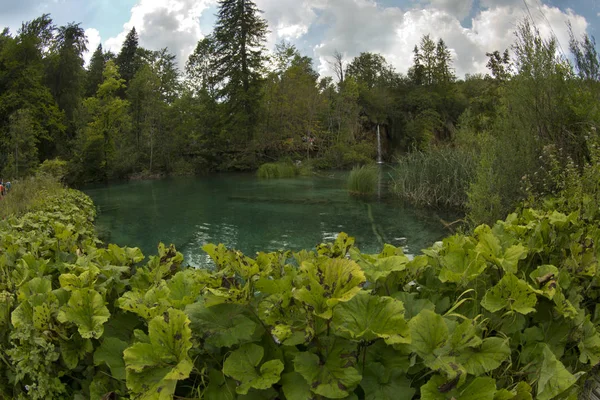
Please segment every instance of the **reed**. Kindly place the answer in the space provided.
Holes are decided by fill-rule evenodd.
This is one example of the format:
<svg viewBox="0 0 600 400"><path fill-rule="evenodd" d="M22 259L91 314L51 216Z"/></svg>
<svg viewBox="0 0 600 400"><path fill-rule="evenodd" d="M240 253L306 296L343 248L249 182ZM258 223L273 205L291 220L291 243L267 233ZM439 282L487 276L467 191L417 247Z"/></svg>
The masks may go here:
<svg viewBox="0 0 600 400"><path fill-rule="evenodd" d="M268 163L261 165L257 171L257 176L262 179L271 179L292 178L297 176L299 172L297 167L293 163L289 162L278 162L276 163Z"/></svg>
<svg viewBox="0 0 600 400"><path fill-rule="evenodd" d="M410 153L398 158L396 162L395 170L392 174L392 192L402 199L414 205L455 209L465 209L468 199L467 192L470 184L474 179L477 163L476 155L472 152L452 147L438 147L425 152L418 151Z"/></svg>
<svg viewBox="0 0 600 400"><path fill-rule="evenodd" d="M373 165L365 165L367 166L354 167L351 171L348 180L348 189L350 194L362 196L371 195L376 192L379 176L379 172L377 167Z"/></svg>

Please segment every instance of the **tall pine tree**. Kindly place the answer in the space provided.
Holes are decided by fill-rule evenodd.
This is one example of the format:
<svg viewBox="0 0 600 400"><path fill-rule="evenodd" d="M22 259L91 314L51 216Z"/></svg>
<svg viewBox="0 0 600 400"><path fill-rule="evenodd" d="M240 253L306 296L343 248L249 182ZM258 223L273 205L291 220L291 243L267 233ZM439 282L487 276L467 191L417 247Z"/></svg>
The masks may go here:
<svg viewBox="0 0 600 400"><path fill-rule="evenodd" d="M57 28L55 37L51 46L51 52L47 60L47 70L46 81L49 88L60 109L65 113L67 125L67 139L74 137L75 129L73 121L73 116L76 108L80 105L82 93L82 85L84 77L84 66L83 54L87 49L88 41L83 28L79 24L72 23ZM58 143L61 154L69 152L67 143Z"/></svg>
<svg viewBox="0 0 600 400"><path fill-rule="evenodd" d="M91 97L95 95L98 89L98 86L102 83L103 79L102 75L107 61L101 44L99 44L97 48L94 52L90 60L90 63L87 70L85 85L85 89L84 93L85 97Z"/></svg>
<svg viewBox="0 0 600 400"><path fill-rule="evenodd" d="M137 51L139 46L138 42L139 38L135 27L133 27L128 34L116 59L116 64L121 78L125 81L125 85L128 86L129 82L135 75L139 66Z"/></svg>
<svg viewBox="0 0 600 400"><path fill-rule="evenodd" d="M214 67L217 79L221 84L219 95L224 100L227 107L228 124L231 131L243 141L250 139L254 133L258 120L258 112L260 101L260 85L262 78L264 44L268 30L266 21L260 16L261 12L252 0L219 0L219 7L218 18L214 32L215 46L218 56L214 63Z"/></svg>

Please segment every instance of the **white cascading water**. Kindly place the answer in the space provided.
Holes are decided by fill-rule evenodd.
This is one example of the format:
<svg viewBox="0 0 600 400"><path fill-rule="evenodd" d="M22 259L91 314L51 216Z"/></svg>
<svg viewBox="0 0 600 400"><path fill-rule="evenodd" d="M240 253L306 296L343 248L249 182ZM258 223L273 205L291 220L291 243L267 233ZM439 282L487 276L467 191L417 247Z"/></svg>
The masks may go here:
<svg viewBox="0 0 600 400"><path fill-rule="evenodd" d="M382 164L383 163L382 158L381 139L380 132L380 127L378 123L377 128L377 162L378 164Z"/></svg>

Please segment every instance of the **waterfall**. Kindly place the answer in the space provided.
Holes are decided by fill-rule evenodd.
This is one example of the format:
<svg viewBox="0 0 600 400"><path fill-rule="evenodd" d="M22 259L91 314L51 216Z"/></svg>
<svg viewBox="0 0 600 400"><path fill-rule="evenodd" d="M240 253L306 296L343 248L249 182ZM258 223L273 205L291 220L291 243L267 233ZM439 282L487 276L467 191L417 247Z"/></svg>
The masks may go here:
<svg viewBox="0 0 600 400"><path fill-rule="evenodd" d="M379 123L377 126L377 163L379 164L383 164L382 157L381 141L380 128Z"/></svg>

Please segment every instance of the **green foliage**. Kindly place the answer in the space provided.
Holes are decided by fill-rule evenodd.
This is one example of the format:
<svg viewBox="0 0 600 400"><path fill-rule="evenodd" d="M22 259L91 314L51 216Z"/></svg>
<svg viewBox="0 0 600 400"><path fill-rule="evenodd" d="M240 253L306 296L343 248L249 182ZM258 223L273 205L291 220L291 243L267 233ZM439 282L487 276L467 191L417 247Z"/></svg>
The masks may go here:
<svg viewBox="0 0 600 400"><path fill-rule="evenodd" d="M237 136L237 140L245 142L252 138L257 125L260 96L260 82L265 60L263 53L268 29L266 21L262 17L261 12L252 0L220 0L216 23L213 34L216 57L211 67L214 71L215 80L220 83L219 97L225 100L227 120L231 133Z"/></svg>
<svg viewBox="0 0 600 400"><path fill-rule="evenodd" d="M319 169L347 169L357 165L365 165L373 163L377 156L376 140L364 140L349 144L342 142L337 143L332 146L319 155L320 156L312 161L314 166Z"/></svg>
<svg viewBox="0 0 600 400"><path fill-rule="evenodd" d="M47 175L51 177L57 181L63 181L68 173L69 163L66 161L65 161L58 158L54 159L49 159L40 164L38 168L37 173Z"/></svg>
<svg viewBox="0 0 600 400"><path fill-rule="evenodd" d="M291 178L295 177L299 174L299 170L293 163L289 162L279 162L277 163L266 163L261 165L257 171L257 175L259 178L266 179Z"/></svg>
<svg viewBox="0 0 600 400"><path fill-rule="evenodd" d="M348 178L348 189L351 194L360 196L367 195L371 195L375 193L380 177L380 171L378 167L374 165L368 165L364 166L356 167L352 169Z"/></svg>
<svg viewBox="0 0 600 400"><path fill-rule="evenodd" d="M467 191L474 178L476 167L476 154L471 151L459 148L449 147L435 147L426 152L413 152L399 157L392 176L393 180L392 189L394 193L402 199L416 205L463 209L467 202Z"/></svg>
<svg viewBox="0 0 600 400"><path fill-rule="evenodd" d="M103 82L99 86L95 97L87 98L84 102L85 116L85 124L79 133L77 157L79 162L79 180L83 182L105 180L111 177L117 177L129 172L129 166L121 162L131 161L128 152L129 148L123 138L129 133L131 126L131 118L127 111L129 103L118 97L118 92L124 88L124 80L121 79L114 62L108 61L103 74Z"/></svg>
<svg viewBox="0 0 600 400"><path fill-rule="evenodd" d="M5 196L0 204L0 219L5 219L9 216L19 216L30 210L36 210L43 206L46 197L55 195L59 193L63 190L62 184L52 177L46 174L39 174L39 175L11 182L12 187L9 196Z"/></svg>
<svg viewBox="0 0 600 400"><path fill-rule="evenodd" d="M0 356L0 391L9 398L57 398L119 396L160 399L172 397L294 399L412 399L415 394L424 399L549 399L574 398L600 358L600 331L596 306L600 293L597 256L600 228L584 207L567 214L555 210L525 209L492 226L482 225L471 235L452 235L410 260L400 249L387 244L380 254L362 254L347 235L341 233L334 243L317 245L316 251L259 253L253 259L219 244L203 247L215 264L212 269L188 269L173 246L158 245L158 254L145 260L138 248L100 247L91 223L94 211L91 200L79 192L63 189L44 197L33 209L19 217L11 216L0 225Z"/></svg>

